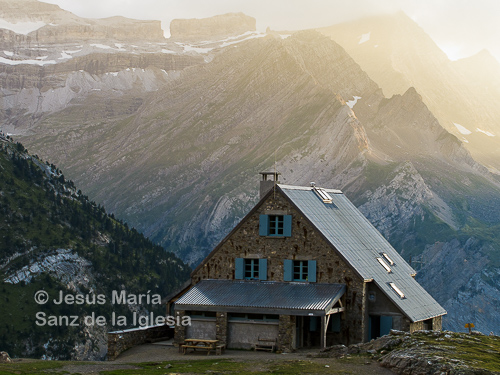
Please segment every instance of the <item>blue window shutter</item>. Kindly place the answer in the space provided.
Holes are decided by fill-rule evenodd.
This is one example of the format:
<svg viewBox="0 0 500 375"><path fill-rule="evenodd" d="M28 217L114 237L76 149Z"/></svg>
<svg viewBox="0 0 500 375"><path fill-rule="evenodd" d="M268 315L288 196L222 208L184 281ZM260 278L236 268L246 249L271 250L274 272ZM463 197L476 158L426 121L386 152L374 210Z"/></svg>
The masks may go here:
<svg viewBox="0 0 500 375"><path fill-rule="evenodd" d="M267 259L259 259L259 280L267 280Z"/></svg>
<svg viewBox="0 0 500 375"><path fill-rule="evenodd" d="M282 234L286 237L291 237L292 227L292 215L284 215L284 234Z"/></svg>
<svg viewBox="0 0 500 375"><path fill-rule="evenodd" d="M308 282L316 282L316 262L315 260L312 260L308 261Z"/></svg>
<svg viewBox="0 0 500 375"><path fill-rule="evenodd" d="M292 281L293 269L293 261L288 259L285 259L284 262L284 281Z"/></svg>
<svg viewBox="0 0 500 375"><path fill-rule="evenodd" d="M270 233L268 231L269 225L269 219L268 215L260 215L259 226L259 235L262 236L266 236Z"/></svg>
<svg viewBox="0 0 500 375"><path fill-rule="evenodd" d="M244 278L244 259L242 258L235 258L235 279L236 279L240 280Z"/></svg>

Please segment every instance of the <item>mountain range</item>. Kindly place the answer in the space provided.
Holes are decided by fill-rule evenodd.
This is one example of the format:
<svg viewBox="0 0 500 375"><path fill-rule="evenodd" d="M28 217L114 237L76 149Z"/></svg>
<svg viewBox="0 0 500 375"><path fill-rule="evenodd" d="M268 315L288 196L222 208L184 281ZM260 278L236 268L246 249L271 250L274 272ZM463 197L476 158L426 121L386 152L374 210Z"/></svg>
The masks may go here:
<svg viewBox="0 0 500 375"><path fill-rule="evenodd" d="M343 47L382 89L385 95L389 97L396 94L402 94L411 87L415 88L422 97L424 102L447 131L457 136L477 160L498 174L500 167L500 110L495 104L500 96L500 64L486 49L476 55L455 61L451 61L429 36L409 17L401 12L393 15L373 17L320 29L319 31L333 39Z"/></svg>
<svg viewBox="0 0 500 375"><path fill-rule="evenodd" d="M127 32L97 38L91 27L82 29L66 41L56 41L36 31L3 39L0 45L1 127L42 157L53 161L92 198L149 237L191 264L197 264L258 201L258 172L279 169L282 183L302 185L315 181L318 186L340 188L419 272L417 278L448 311L444 328L460 331L469 320L485 333L498 328L500 321L500 237L500 184L497 143L500 132L494 103L498 93L498 63L487 52L452 63L416 23L400 12L320 29L286 33L269 30L264 34L255 31L254 22L243 15L218 16L217 20L180 22L182 32L169 39L159 38L157 30L132 41ZM75 17L60 9L55 10L61 19ZM58 23L46 20L51 28L59 29ZM217 25L213 32L205 25Z"/></svg>

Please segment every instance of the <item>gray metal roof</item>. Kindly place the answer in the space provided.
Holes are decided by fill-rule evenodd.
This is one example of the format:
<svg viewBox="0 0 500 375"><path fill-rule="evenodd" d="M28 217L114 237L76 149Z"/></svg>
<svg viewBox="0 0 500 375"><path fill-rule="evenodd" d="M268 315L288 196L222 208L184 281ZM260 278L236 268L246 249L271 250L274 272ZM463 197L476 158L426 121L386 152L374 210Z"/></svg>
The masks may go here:
<svg viewBox="0 0 500 375"><path fill-rule="evenodd" d="M297 208L323 235L340 253L343 258L354 268L363 279L373 281L401 310L404 314L414 322L419 321L446 314L446 312L411 275L417 274L378 231L348 199L340 190L324 189L332 198L332 204L324 203L311 188L282 185L278 185L280 189L291 201ZM381 253L386 253L395 264L390 266L391 272L387 272L377 259L381 257ZM389 285L392 281L406 296L402 299L395 290Z"/></svg>
<svg viewBox="0 0 500 375"><path fill-rule="evenodd" d="M179 299L175 303L175 310L192 310L242 312L255 312L277 314L310 315L324 315L338 301L345 291L345 284L333 284L257 281L222 280L203 280L195 285Z"/></svg>

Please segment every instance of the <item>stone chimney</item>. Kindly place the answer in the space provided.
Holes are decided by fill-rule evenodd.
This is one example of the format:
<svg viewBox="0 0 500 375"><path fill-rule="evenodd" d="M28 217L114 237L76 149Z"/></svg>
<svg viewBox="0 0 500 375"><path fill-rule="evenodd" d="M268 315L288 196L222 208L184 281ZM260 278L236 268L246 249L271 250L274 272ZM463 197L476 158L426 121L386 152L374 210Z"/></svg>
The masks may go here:
<svg viewBox="0 0 500 375"><path fill-rule="evenodd" d="M280 172L276 172L272 171L274 172L260 172L262 178L260 182L260 199L261 199L273 188L275 184L279 184L278 177L281 173Z"/></svg>

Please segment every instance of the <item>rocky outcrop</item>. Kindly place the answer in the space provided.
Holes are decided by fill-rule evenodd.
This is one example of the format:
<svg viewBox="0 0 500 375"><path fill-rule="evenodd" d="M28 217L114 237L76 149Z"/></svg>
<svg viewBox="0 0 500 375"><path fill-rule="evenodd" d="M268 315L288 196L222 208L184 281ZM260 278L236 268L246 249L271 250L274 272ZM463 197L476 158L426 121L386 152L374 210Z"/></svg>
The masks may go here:
<svg viewBox="0 0 500 375"><path fill-rule="evenodd" d="M87 260L79 256L70 249L58 249L52 255L44 254L43 258L33 262L5 277L3 281L7 283L16 284L22 282L29 283L33 278L45 273L51 273L55 277L75 290L77 285L89 286L89 274L92 264ZM8 269L9 266L7 262L2 268Z"/></svg>
<svg viewBox="0 0 500 375"><path fill-rule="evenodd" d="M242 13L227 13L229 14L219 15L213 17L201 19L175 19L171 22L170 27L171 39L188 41L193 40L215 40L227 37L239 35L256 30L256 22L255 18L246 15Z"/></svg>
<svg viewBox="0 0 500 375"><path fill-rule="evenodd" d="M486 254L494 254L495 250L491 245L472 237L461 241L456 238L446 242L440 242L427 246L421 256L422 267L417 275L417 279L449 313L443 317L443 325L452 330L461 330L466 322L473 322L477 330L486 333L492 331L497 333L500 326L500 268L491 265L491 261ZM463 308L469 305L473 308Z"/></svg>
<svg viewBox="0 0 500 375"><path fill-rule="evenodd" d="M497 370L498 358L492 361L490 359L498 355L500 347L500 340L498 336L486 336L474 331L472 335L447 331L418 331L412 334L405 332L391 330L390 334L365 343L347 346L339 345L323 349L316 357L325 358L342 358L346 356L359 354L364 355L369 355L378 360L383 367L389 368L398 375L418 375L439 374L462 375L486 375L499 374ZM457 350L460 346L464 350Z"/></svg>
<svg viewBox="0 0 500 375"><path fill-rule="evenodd" d="M475 375L485 375L496 374L500 372L493 370L496 366L488 361L488 356L498 355L499 340L496 336L482 340L482 334L469 335L451 332L431 332L421 331L412 335L399 332L391 331L391 336L398 336L399 343L396 348L380 358L381 365L390 369L400 375L452 374ZM467 349L462 351L456 349L466 345Z"/></svg>
<svg viewBox="0 0 500 375"><path fill-rule="evenodd" d="M94 20L87 20L86 24L73 23L53 26L49 24L29 34L31 38L31 43L42 44L49 44L64 43L82 41L100 41L104 40L131 41L160 41L164 39L163 32L160 21L147 21L127 19L122 17L113 17L113 18Z"/></svg>
<svg viewBox="0 0 500 375"><path fill-rule="evenodd" d="M12 362L12 361L8 353L3 351L1 352L0 353L0 363L8 363Z"/></svg>

